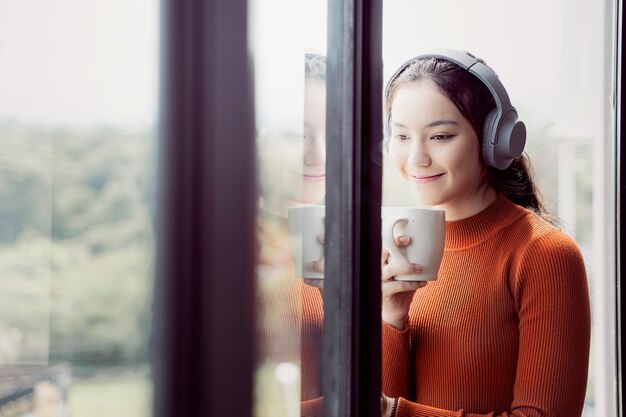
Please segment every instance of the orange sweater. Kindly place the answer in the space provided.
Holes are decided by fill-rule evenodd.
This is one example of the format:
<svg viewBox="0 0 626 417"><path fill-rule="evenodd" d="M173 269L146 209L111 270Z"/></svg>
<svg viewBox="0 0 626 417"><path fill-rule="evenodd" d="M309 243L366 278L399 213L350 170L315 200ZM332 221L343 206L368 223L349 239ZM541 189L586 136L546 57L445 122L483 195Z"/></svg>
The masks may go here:
<svg viewBox="0 0 626 417"><path fill-rule="evenodd" d="M580 251L572 239L531 212L499 196L495 202L474 217L446 223L446 248L438 280L417 291L410 310L407 328L401 332L383 322L383 392L390 397L400 397L396 416L427 417L517 416L522 417L576 417L581 415L586 390L590 337L590 315L589 296L585 269Z"/></svg>
<svg viewBox="0 0 626 417"><path fill-rule="evenodd" d="M318 289L305 284L302 279L296 277L289 249L287 231L287 220L261 211L258 221L259 248L257 270L257 366L271 365L275 366L282 362L290 362L300 365L301 381L301 399L300 408L302 417L317 417L322 415L321 380L319 367L320 363L323 317L322 295ZM271 405L271 409L262 411L260 415L283 415L291 404L278 402ZM261 387L260 393L267 388Z"/></svg>

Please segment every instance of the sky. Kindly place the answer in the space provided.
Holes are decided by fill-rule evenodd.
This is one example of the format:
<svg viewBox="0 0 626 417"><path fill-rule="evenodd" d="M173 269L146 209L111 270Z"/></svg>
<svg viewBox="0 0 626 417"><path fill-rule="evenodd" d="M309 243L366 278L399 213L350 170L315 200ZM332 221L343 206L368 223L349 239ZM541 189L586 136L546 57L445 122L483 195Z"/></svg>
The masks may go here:
<svg viewBox="0 0 626 417"><path fill-rule="evenodd" d="M385 80L389 77L399 65L409 58L429 49L444 47L469 51L485 60L496 71L508 92L513 104L528 122L538 125L548 124L568 134L589 135L597 131L597 124L604 122L603 113L610 100L605 87L607 83L603 76L606 67L611 65L610 57L604 55L605 37L611 38L612 25L605 23L605 5L601 2L590 2L586 0L526 0L522 2L495 0L385 0L383 18L383 51Z"/></svg>
<svg viewBox="0 0 626 417"><path fill-rule="evenodd" d="M49 125L144 127L154 125L158 108L159 4L158 0L0 0L0 119Z"/></svg>
<svg viewBox="0 0 626 417"><path fill-rule="evenodd" d="M0 120L14 120L44 124L99 125L146 127L156 123L158 105L159 59L159 0L0 0ZM466 49L484 58L496 69L518 109L539 123L560 124L560 129L590 134L602 117L603 104L610 100L603 85L602 73L609 62L597 46L608 27L602 19L603 8L583 0L570 0L568 9L564 7L564 0L528 0L524 2L493 0L475 0L471 2L456 0L384 0L384 29L383 52L385 79L407 58L434 47ZM255 32L255 41L263 47L256 50L285 60L285 52L305 49L323 52L326 48L326 0L251 0L252 9L266 25ZM257 61L259 70L263 70L263 62Z"/></svg>

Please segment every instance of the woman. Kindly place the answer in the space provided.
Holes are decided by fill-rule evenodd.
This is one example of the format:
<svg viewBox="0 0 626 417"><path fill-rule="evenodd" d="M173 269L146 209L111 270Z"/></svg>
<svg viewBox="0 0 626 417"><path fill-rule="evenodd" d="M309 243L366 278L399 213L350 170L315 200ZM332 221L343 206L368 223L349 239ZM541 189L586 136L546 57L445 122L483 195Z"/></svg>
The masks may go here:
<svg viewBox="0 0 626 417"><path fill-rule="evenodd" d="M258 335L258 386L264 390L257 393L256 414L260 416L290 415L290 410L299 409L302 416L321 416L322 404L319 367L320 361L319 354L322 335L323 309L320 290L309 285L295 275L289 247L287 215L290 207L321 203L325 196L326 142L325 135L326 57L308 52L305 56L304 97L303 115L294 110L292 119L281 113L260 123L259 137L261 193L258 214L258 227L259 249L257 271ZM277 376L280 364L295 364L300 376L300 387L284 386Z"/></svg>
<svg viewBox="0 0 626 417"><path fill-rule="evenodd" d="M393 276L420 271L420 264L387 264L387 251L383 255L383 383L382 416L404 417L513 416L572 417L581 415L586 387L590 337L590 309L586 275L581 253L573 240L552 224L529 172L527 156L521 154L526 134L511 105L508 110L506 92L490 69L469 54L451 51L411 59L390 79L384 96L389 136L387 144L391 162L422 203L446 210L446 249L437 281L428 283L395 281ZM491 149L493 121L502 115L512 138L504 151ZM399 244L406 244L406 237L397 239ZM497 133L507 133L501 125Z"/></svg>

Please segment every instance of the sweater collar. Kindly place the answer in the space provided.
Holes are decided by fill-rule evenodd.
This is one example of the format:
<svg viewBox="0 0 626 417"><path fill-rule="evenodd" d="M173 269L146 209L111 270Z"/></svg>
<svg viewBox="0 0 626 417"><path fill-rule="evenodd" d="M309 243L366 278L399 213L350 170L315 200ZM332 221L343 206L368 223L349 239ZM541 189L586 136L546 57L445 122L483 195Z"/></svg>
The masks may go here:
<svg viewBox="0 0 626 417"><path fill-rule="evenodd" d="M478 213L470 217L458 220L446 222L446 232L445 249L450 250L461 249L475 245L483 241L507 225L529 212L511 201L501 194L498 194L497 198L487 207Z"/></svg>

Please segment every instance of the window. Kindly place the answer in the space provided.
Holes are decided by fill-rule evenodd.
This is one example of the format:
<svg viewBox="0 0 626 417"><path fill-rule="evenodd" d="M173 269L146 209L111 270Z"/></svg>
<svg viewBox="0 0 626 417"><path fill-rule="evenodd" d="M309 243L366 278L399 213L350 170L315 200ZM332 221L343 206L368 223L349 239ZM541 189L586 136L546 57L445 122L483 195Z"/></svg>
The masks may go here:
<svg viewBox="0 0 626 417"><path fill-rule="evenodd" d="M151 414L152 380L148 358L154 266L154 198L156 183L159 35L159 11L157 2L86 2L67 0L56 2L0 2L0 74L0 146L0 353L0 415L100 416L121 415L143 417Z"/></svg>
<svg viewBox="0 0 626 417"><path fill-rule="evenodd" d="M297 2L277 0L258 0L251 3L251 25L255 75L255 112L257 161L259 182L257 217L256 320L257 349L254 397L254 415L258 417L293 416L310 413L321 415L323 407L321 387L321 354L323 323L323 272L309 273L292 249L294 241L302 238L302 222L296 226L294 210L300 206L319 206L320 219L324 217L326 165L326 4L322 2ZM306 285L303 276L315 277ZM318 257L319 271L323 270L321 261ZM315 244L321 250L322 244L318 240Z"/></svg>
<svg viewBox="0 0 626 417"><path fill-rule="evenodd" d="M206 415L293 416L304 412L303 398L329 416L377 416L380 389L379 238L381 204L405 204L407 195L379 151L382 132L381 84L403 60L431 47L467 48L497 68L529 130L528 148L549 206L584 251L592 294L593 341L585 416L619 416L615 385L621 357L616 338L621 293L614 294L621 224L616 222L613 188L621 182L619 124L613 102L621 106L621 27L621 3L609 0L593 4L579 0L497 4L485 0L433 3L362 1L211 0L108 2L56 1L54 6L28 0L0 3L0 144L0 404L0 415L6 409L42 413L46 397L59 416L139 416ZM314 204L325 205L325 288L323 294L323 326L315 327L310 347L317 354L311 396L303 397L303 350L302 301L296 301L293 322L276 318L292 277L278 276L259 258L259 218L263 220L267 188L284 182L256 179L305 150L307 96L304 62L306 52L326 57L325 107L325 192Z"/></svg>

